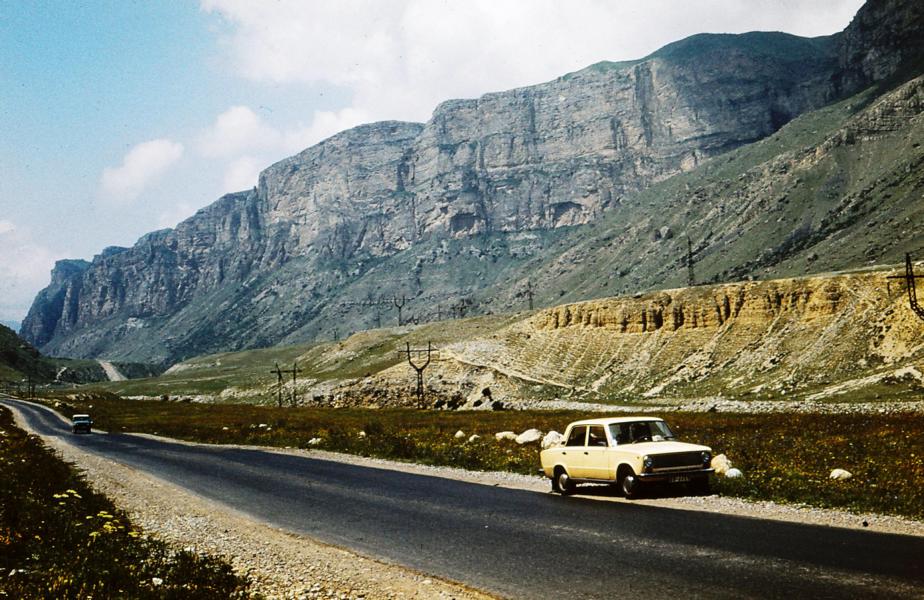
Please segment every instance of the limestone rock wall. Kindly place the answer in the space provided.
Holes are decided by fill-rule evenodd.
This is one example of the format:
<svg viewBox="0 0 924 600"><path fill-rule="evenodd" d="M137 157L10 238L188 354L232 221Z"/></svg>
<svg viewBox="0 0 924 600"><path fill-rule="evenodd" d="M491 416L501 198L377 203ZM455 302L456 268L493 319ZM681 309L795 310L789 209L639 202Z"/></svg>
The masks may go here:
<svg viewBox="0 0 924 600"><path fill-rule="evenodd" d="M809 40L779 33L692 36L638 61L599 64L544 84L441 104L426 124L387 122L364 125L339 134L264 170L255 189L226 196L173 229L149 234L131 248L103 252L84 268L62 268L38 298L23 325L23 335L46 351L91 357L104 351L127 352L119 340L145 338L125 358L167 361L203 350L273 344L299 332L349 280L418 244L491 232L550 230L595 222L630 195L670 176L696 168L703 160L768 136L792 119L866 83L888 77L920 55L921 5L910 0L873 0L862 10L846 33ZM644 326L708 321L711 316L670 312L647 315ZM383 274L382 280L406 278L408 273Z"/></svg>
<svg viewBox="0 0 924 600"><path fill-rule="evenodd" d="M753 394L770 385L777 391L820 388L826 384L894 369L924 356L919 334L924 326L910 308L903 293L888 295L885 284L888 271L863 274L753 282L663 291L636 298L610 298L560 306L545 310L490 337L453 344L446 352L456 363L474 368L489 368L499 376L526 382L546 383L560 387L559 395L570 389L589 394L590 398L646 397L720 394Z"/></svg>

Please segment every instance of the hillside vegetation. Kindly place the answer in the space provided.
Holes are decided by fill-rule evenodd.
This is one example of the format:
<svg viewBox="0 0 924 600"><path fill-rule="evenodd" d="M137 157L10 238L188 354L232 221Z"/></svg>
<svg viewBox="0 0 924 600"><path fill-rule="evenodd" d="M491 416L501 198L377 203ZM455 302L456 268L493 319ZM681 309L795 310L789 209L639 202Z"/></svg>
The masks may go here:
<svg viewBox="0 0 924 600"><path fill-rule="evenodd" d="M18 336L14 331L4 325L0 325L0 383L18 382L30 376L37 380L44 380L53 379L54 373L52 365L43 359L37 350Z"/></svg>
<svg viewBox="0 0 924 600"><path fill-rule="evenodd" d="M30 344L22 339L12 330L0 324L0 386L15 387L26 389L26 382L30 380L35 384L70 385L106 381L108 376L98 361L74 359L45 357ZM145 377L157 374L161 371L153 366L134 363L115 363L122 374L130 378Z"/></svg>
<svg viewBox="0 0 924 600"><path fill-rule="evenodd" d="M110 598L169 599L251 598L248 579L234 574L229 564L220 559L185 550L175 550L162 541L149 538L104 496L94 492L73 467L60 460L35 437L17 428L8 409L0 407L0 524L0 569L3 573L0 596L11 598Z"/></svg>
<svg viewBox="0 0 924 600"><path fill-rule="evenodd" d="M278 402L275 368L299 368L296 391L298 405L335 406L414 406L416 375L401 351L425 349L429 341L435 351L425 373L426 405L483 408L498 400L507 407L563 407L562 401L671 409L686 407L744 411L814 409L830 404L886 403L920 411L924 405L924 322L910 309L902 284L886 278L901 271L897 268L801 278L700 286L589 301L505 316L489 316L357 333L344 341L212 355L180 363L158 378L106 384L104 388L124 395L270 404ZM288 406L292 393L292 377L284 376L282 401ZM418 352L413 359L420 365L426 356Z"/></svg>
<svg viewBox="0 0 924 600"><path fill-rule="evenodd" d="M539 443L519 444L511 440L496 440L495 433L505 431L521 432L529 428L563 431L569 422L587 415L580 411L511 411L489 412L462 411L284 408L223 404L173 403L158 401L129 401L102 393L68 398L59 409L74 412L91 410L98 424L107 430L154 433L199 442L322 449L427 464L446 465L476 470L510 471L534 475L539 465ZM665 416L680 438L709 445L717 453L723 453L747 475L741 479L714 478L715 491L724 495L903 515L924 518L924 497L918 491L924 483L924 464L918 459L924 452L924 415L911 415L821 415L761 415L676 413ZM847 482L833 482L828 476L834 468L848 469L855 476Z"/></svg>

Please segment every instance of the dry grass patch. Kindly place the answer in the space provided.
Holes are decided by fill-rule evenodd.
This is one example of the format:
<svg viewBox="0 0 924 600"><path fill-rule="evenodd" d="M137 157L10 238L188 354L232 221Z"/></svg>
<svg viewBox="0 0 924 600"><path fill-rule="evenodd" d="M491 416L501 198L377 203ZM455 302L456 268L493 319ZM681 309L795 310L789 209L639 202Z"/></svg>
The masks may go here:
<svg viewBox="0 0 924 600"><path fill-rule="evenodd" d="M494 433L507 430L521 432L529 428L563 431L569 422L587 415L577 411L503 411L499 412L292 408L231 404L206 404L124 400L116 396L99 394L58 408L64 412L91 412L99 428L115 431L147 432L198 442L321 449L426 464L535 474L539 467L538 444L519 445L511 441L496 442ZM673 413L665 416L680 439L710 445L716 453L724 453L746 476L735 480L717 478L713 489L726 495L924 518L924 415L872 415ZM831 481L828 476L834 468L844 468L855 475L848 481ZM454 437L461 429L465 437ZM481 437L467 441L474 434Z"/></svg>

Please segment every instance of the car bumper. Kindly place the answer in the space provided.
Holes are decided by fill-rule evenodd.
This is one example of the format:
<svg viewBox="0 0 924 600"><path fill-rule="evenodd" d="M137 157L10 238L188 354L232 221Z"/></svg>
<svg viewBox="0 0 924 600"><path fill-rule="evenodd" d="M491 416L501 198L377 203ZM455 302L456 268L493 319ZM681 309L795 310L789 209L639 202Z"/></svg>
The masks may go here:
<svg viewBox="0 0 924 600"><path fill-rule="evenodd" d="M705 469L693 469L664 472L642 473L638 475L640 481L648 483L664 482L671 483L679 483L688 482L707 477L715 471L712 467Z"/></svg>

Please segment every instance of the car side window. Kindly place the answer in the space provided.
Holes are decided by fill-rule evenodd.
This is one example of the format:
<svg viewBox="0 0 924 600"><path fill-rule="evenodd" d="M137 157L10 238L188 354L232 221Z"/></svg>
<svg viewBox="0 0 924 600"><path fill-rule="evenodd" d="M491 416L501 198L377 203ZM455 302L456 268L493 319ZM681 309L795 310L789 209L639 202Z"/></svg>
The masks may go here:
<svg viewBox="0 0 924 600"><path fill-rule="evenodd" d="M588 446L601 447L607 447L607 441L604 427L601 425L593 425L589 427Z"/></svg>
<svg viewBox="0 0 924 600"><path fill-rule="evenodd" d="M629 443L629 437L628 426L623 423L610 425L615 444L620 445Z"/></svg>
<svg viewBox="0 0 924 600"><path fill-rule="evenodd" d="M585 446L585 441L587 426L574 426L569 435L566 445L569 446Z"/></svg>

